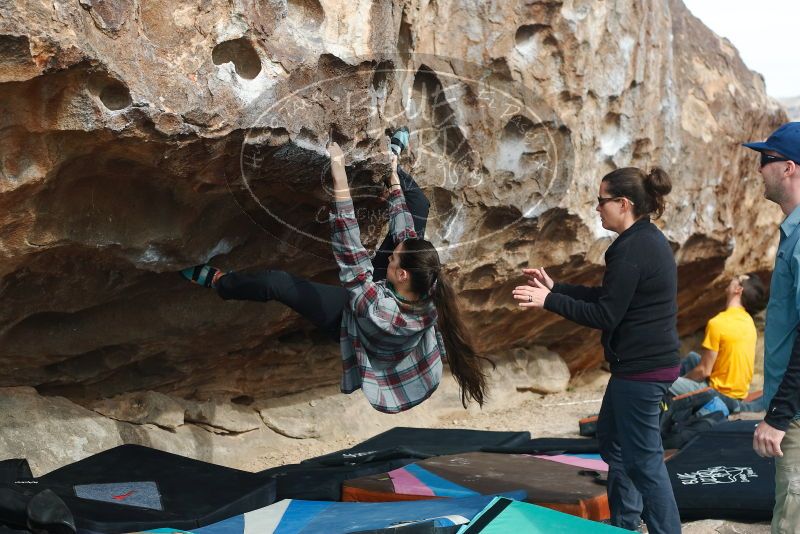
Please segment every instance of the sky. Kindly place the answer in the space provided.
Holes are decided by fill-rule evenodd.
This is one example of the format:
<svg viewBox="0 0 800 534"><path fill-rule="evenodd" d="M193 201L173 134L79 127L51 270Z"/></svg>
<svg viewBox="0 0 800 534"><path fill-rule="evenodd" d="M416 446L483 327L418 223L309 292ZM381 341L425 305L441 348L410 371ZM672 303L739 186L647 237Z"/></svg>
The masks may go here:
<svg viewBox="0 0 800 534"><path fill-rule="evenodd" d="M800 33L800 0L759 0L755 2L751 0L683 0L690 11L715 33L730 40L738 50L742 58L749 68L762 74L765 78L767 93L771 96L779 98L800 96L800 43L797 38Z"/></svg>

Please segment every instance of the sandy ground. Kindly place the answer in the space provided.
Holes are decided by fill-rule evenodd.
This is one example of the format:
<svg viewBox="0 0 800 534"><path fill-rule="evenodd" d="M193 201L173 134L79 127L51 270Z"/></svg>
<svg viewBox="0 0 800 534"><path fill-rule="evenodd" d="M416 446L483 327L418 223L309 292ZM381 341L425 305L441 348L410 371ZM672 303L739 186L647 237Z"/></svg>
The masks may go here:
<svg viewBox="0 0 800 534"><path fill-rule="evenodd" d="M462 428L484 430L497 430L530 431L533 437L568 436L577 437L577 420L599 410L602 391L576 391L544 396L528 394L531 398L508 410L492 410L482 411L476 414L462 410L453 410L452 415L440 417L436 424L421 424L417 426L445 428ZM350 447L362 440L350 437L337 437L333 436L318 440L303 440L296 442L296 448L282 451L273 458L261 458L258 464L247 468L255 471L276 465L300 462L307 458Z"/></svg>

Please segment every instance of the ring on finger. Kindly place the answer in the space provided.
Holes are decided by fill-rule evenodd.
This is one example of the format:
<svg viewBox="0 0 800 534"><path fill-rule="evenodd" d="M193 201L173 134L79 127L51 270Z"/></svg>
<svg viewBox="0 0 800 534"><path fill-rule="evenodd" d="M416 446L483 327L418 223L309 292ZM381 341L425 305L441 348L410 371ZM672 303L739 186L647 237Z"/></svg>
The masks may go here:
<svg viewBox="0 0 800 534"><path fill-rule="evenodd" d="M532 301L532 297L530 294L528 297L528 302L531 303Z"/></svg>

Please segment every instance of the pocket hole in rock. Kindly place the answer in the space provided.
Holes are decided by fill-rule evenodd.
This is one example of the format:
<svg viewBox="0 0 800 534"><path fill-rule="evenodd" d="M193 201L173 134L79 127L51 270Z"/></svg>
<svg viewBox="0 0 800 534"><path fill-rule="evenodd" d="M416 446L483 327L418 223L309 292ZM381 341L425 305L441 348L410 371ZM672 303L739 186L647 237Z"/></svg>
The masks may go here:
<svg viewBox="0 0 800 534"><path fill-rule="evenodd" d="M242 38L223 42L215 46L212 52L212 60L215 65L221 65L227 63L233 63L236 73L241 77L245 79L255 79L261 71L262 67L260 57L249 40Z"/></svg>
<svg viewBox="0 0 800 534"><path fill-rule="evenodd" d="M89 83L89 89L92 94L96 96L107 109L114 111L123 109L131 105L132 99L128 87L123 83L113 78L106 76L99 75L92 78Z"/></svg>

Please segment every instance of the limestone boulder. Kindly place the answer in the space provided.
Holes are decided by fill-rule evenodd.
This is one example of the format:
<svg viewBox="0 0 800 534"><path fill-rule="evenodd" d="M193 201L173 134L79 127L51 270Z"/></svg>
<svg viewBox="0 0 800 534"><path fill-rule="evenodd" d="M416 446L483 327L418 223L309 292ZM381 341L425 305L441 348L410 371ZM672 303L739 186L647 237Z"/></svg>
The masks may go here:
<svg viewBox="0 0 800 534"><path fill-rule="evenodd" d="M381 181L388 171L385 130L407 123L412 131L412 152L400 162L414 174L432 203L427 235L437 246L463 302L466 323L487 355L534 344L558 352L573 372L598 366L602 356L596 333L544 312L519 310L510 296L523 267L545 266L556 279L573 283L599 283L610 235L602 229L594 211L599 178L616 167L661 165L673 176L674 189L660 224L674 249L679 267L679 329L683 335L700 329L721 304L726 275L744 270L768 273L776 247L779 210L764 200L755 156L739 143L764 136L787 117L778 104L767 97L762 77L747 69L733 46L701 25L679 0L472 2L464 0L269 0L191 0L182 2L111 0L11 0L0 4L0 343L0 386L26 386L88 406L101 399L149 391L200 402L213 398L277 398L337 385L341 370L337 347L278 303L226 302L177 276L180 269L209 261L224 269L281 269L325 283L338 283L328 240L326 142L333 139L344 146L365 246L373 248L386 230ZM286 433L314 434L309 428Z"/></svg>
<svg viewBox="0 0 800 534"><path fill-rule="evenodd" d="M39 476L58 467L124 443L118 429L118 423L61 397L41 397L34 388L24 387L0 388L0 458L28 458L34 476Z"/></svg>
<svg viewBox="0 0 800 534"><path fill-rule="evenodd" d="M211 399L204 402L185 401L185 420L192 423L203 424L226 433L238 433L251 431L263 426L256 411L250 408L232 402L228 399Z"/></svg>
<svg viewBox="0 0 800 534"><path fill-rule="evenodd" d="M423 405L401 414L393 415L377 413L361 394L342 395L332 386L284 396L279 399L264 396L250 400L246 407L242 398L228 405L220 397L197 403L187 402L185 423L172 429L149 422L129 422L105 416L62 397L40 395L35 389L26 387L0 388L0 458L27 458L36 476L124 443L138 444L209 462L252 471L289 463L297 463L304 459L347 447L396 426L434 427L439 426L469 427L471 423L466 418L484 413L473 404L464 412L455 382L447 373L438 391ZM528 395L506 390L490 397L483 411L490 414L499 410L504 413L524 402ZM518 421L510 429L527 430Z"/></svg>
<svg viewBox="0 0 800 534"><path fill-rule="evenodd" d="M188 423L172 428L147 422L132 423L106 416L78 405L65 398L39 395L32 387L0 388L0 458L27 458L36 477L63 466L126 443L138 444L209 462L242 469L258 470L268 466L264 458L270 458L275 463L276 452L289 450L292 440L274 433L262 424L252 431L233 435L219 435L196 424Z"/></svg>
<svg viewBox="0 0 800 534"><path fill-rule="evenodd" d="M517 348L500 355L499 359L509 362L502 367L512 375L504 380L506 387L515 388L519 391L529 391L542 394L557 393L566 390L570 382L571 374L567 365L558 354L543 347L533 347L527 348Z"/></svg>
<svg viewBox="0 0 800 534"><path fill-rule="evenodd" d="M298 439L319 438L320 434L314 412L297 407L287 407L283 408L266 408L261 410L260 414L266 426L276 433L291 438Z"/></svg>
<svg viewBox="0 0 800 534"><path fill-rule="evenodd" d="M184 407L181 403L167 395L152 391L143 391L118 395L112 398L99 400L92 404L92 409L101 414L112 419L137 424L151 424L168 429L174 429L184 424Z"/></svg>
<svg viewBox="0 0 800 534"><path fill-rule="evenodd" d="M603 369L591 369L579 373L572 377L570 382L570 386L576 388L584 388L597 391L604 391L610 378L610 372Z"/></svg>

